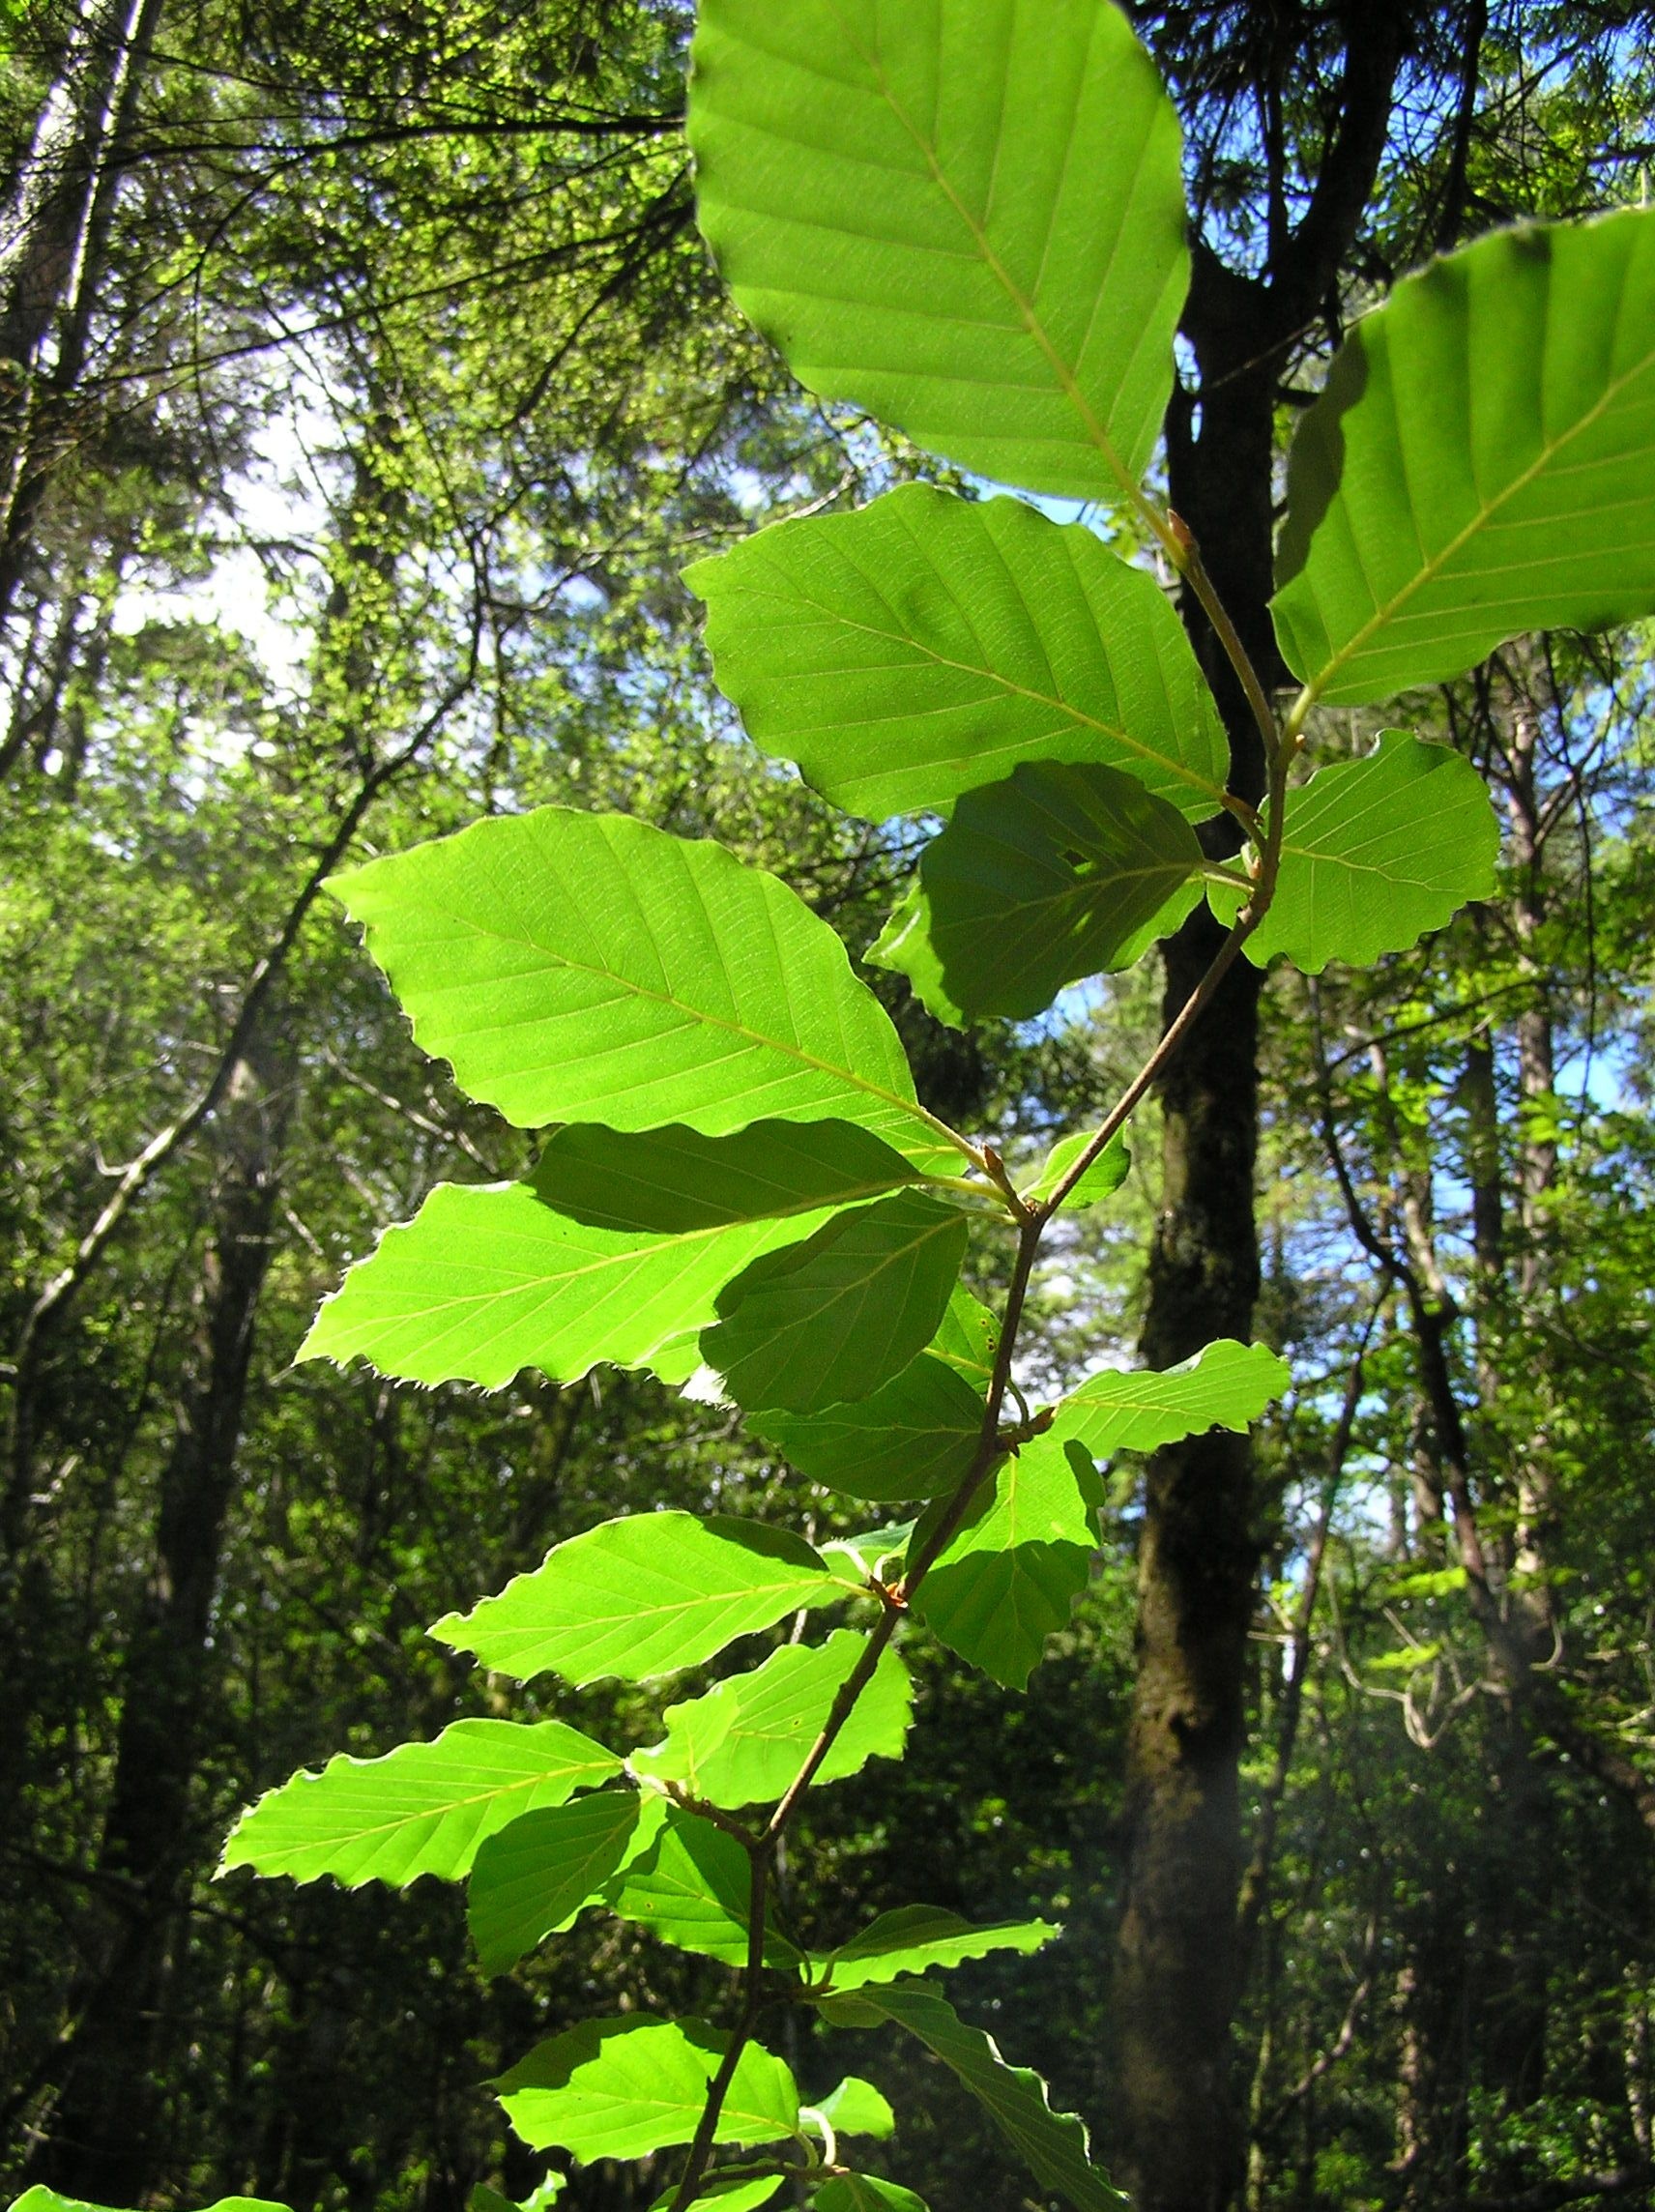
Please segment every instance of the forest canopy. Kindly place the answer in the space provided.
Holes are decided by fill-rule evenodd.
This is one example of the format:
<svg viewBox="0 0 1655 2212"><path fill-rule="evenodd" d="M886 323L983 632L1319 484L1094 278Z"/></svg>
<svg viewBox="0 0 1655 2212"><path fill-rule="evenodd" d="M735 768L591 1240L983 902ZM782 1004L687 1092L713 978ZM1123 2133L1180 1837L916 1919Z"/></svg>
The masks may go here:
<svg viewBox="0 0 1655 2212"><path fill-rule="evenodd" d="M1655 2198L1655 1783L1648 1005L1655 744L1655 12L1626 0L547 0L358 12L280 0L14 0L0 14L0 2179L22 2205L363 2211L963 2211L983 2199L1096 2212L1515 2212Z"/></svg>

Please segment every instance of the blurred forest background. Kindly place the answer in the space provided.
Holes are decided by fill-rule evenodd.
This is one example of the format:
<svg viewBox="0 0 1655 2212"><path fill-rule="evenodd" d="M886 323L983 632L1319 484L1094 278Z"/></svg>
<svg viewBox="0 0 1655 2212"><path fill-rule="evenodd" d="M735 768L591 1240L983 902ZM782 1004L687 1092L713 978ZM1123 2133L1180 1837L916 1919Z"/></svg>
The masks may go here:
<svg viewBox="0 0 1655 2212"><path fill-rule="evenodd" d="M724 1970L579 1926L514 1979L486 1984L467 1960L459 1897L211 1879L234 1812L292 1769L495 1709L496 1691L421 1631L594 1521L659 1501L828 1526L835 1506L700 1408L640 1378L426 1392L289 1362L320 1295L435 1180L519 1173L524 1140L457 1097L422 1058L320 883L336 862L542 800L624 809L777 869L860 949L906 865L898 834L846 824L751 748L712 690L679 568L769 518L858 498L930 463L801 393L728 306L696 231L680 123L689 11L670 0L0 0L0 2182L122 2170L134 2203L248 2190L294 2205L457 2212L481 2179L523 2197L539 2178L479 2082L529 2041L595 2006L720 2004ZM1234 2093L1249 2143L1234 2194L1252 2209L1655 2204L1655 1168L1646 1076L1655 892L1655 638L1527 639L1409 716L1487 771L1508 829L1501 897L1371 975L1274 976L1264 999L1261 1332L1292 1357L1297 1389L1261 1437ZM1359 0L1147 0L1132 11L1180 100L1205 258L1261 282L1342 133L1367 130L1377 169L1338 274L1281 354L1282 441L1344 321L1426 252L1524 213L1579 214L1647 192L1655 9ZM988 1919L1048 1913L1068 1931L1047 1954L965 1969L962 2002L1111 2144L1111 1989L1143 1470L1119 1464L1090 1592L1021 1698L916 1644L923 1703L910 1759L813 1799L790 1873L799 1920L836 1936L900 1892ZM1083 1121L1155 1034L1154 982L1069 994L1051 1022L953 1034L882 978L932 1105L1018 1148ZM1121 1198L1079 1220L1041 1286L1039 1358L1056 1380L1132 1355L1159 1188L1152 1117ZM1031 2201L962 2095L923 2060L884 2046L863 2060L903 2112L900 2172L940 2212ZM578 2212L632 2212L627 2177L598 2166L568 2187ZM558 1704L602 1734L619 1692ZM1325 716L1325 744L1365 744L1373 718Z"/></svg>

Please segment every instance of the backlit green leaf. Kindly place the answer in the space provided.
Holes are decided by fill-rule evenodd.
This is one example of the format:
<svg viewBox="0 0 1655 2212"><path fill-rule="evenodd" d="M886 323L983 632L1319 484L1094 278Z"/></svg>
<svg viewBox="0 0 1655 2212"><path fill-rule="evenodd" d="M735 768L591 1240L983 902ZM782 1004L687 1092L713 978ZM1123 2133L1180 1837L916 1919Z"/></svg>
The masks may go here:
<svg viewBox="0 0 1655 2212"><path fill-rule="evenodd" d="M701 224L740 305L812 391L861 405L931 449L992 480L1080 499L1111 496L1140 477L1152 454L1172 381L1172 342L1188 273L1178 124L1153 67L1109 0L1050 0L1034 11L1010 0L935 0L895 9L871 0L704 0L695 45L689 130L697 164Z"/></svg>
<svg viewBox="0 0 1655 2212"><path fill-rule="evenodd" d="M503 1973L550 1936L569 1926L583 1906L595 1901L627 1859L653 1839L665 1811L660 1802L627 1790L603 1791L530 1814L486 1840L477 1854L468 1888L467 1914L470 1934L484 1974Z"/></svg>
<svg viewBox="0 0 1655 2212"><path fill-rule="evenodd" d="M813 2115L827 2122L836 2136L860 2135L886 2140L895 2131L895 2116L886 2099L874 2085L855 2076L848 2076L813 2108L805 2108L801 2115L808 2127Z"/></svg>
<svg viewBox="0 0 1655 2212"><path fill-rule="evenodd" d="M842 807L869 818L945 810L965 790L1006 777L1021 761L1097 761L1130 773L1194 822L1220 808L1230 754L1216 709L1172 603L1150 575L1120 561L1086 527L1057 525L1018 500L969 502L921 484L907 484L856 512L782 523L688 570L685 581L708 602L708 638L719 683L763 748L798 763L807 781Z"/></svg>
<svg viewBox="0 0 1655 2212"><path fill-rule="evenodd" d="M864 956L866 964L904 975L915 996L934 1019L955 1029L969 1028L973 1017L959 1004L944 981L942 965L930 937L931 914L920 877L916 872L889 915L882 930Z"/></svg>
<svg viewBox="0 0 1655 2212"><path fill-rule="evenodd" d="M1494 893L1501 832L1488 789L1470 762L1449 748L1395 730L1382 734L1367 758L1324 766L1290 797L1280 873L1272 903L1244 948L1261 967L1279 952L1302 971L1319 974L1331 959L1362 967L1413 945L1428 931L1444 925L1461 906ZM1211 887L1213 911L1232 921L1245 895Z"/></svg>
<svg viewBox="0 0 1655 2212"><path fill-rule="evenodd" d="M1048 1436L1034 1440L1002 1463L970 1517L918 1586L913 1606L944 1643L1009 1687L1021 1688L1041 1657L1047 1637L1067 1623L1075 1597L1086 1587L1096 1544L1095 1510L1102 1496L1084 1451L1075 1460Z"/></svg>
<svg viewBox="0 0 1655 2212"><path fill-rule="evenodd" d="M651 1848L637 1853L606 1893L606 1902L619 1916L643 1926L664 1942L737 1965L746 1962L752 1865L741 1844L705 1819L673 1805ZM799 1953L772 1929L766 1939L766 1963L785 1968L798 1964Z"/></svg>
<svg viewBox="0 0 1655 2212"><path fill-rule="evenodd" d="M670 2022L632 2016L588 2022L540 2045L495 2083L516 2134L533 2148L563 2147L584 2162L605 2157L628 2159L691 2140L725 2047L726 2035L696 2020ZM786 2065L756 2044L747 2044L738 2062L713 2138L719 2143L754 2144L791 2137L798 2126L798 2093Z"/></svg>
<svg viewBox="0 0 1655 2212"><path fill-rule="evenodd" d="M706 1362L722 1376L732 1397L742 1407L810 1412L839 1402L864 1399L924 1349L942 1321L965 1255L969 1226L959 1210L920 1191L899 1191L862 1208L839 1215L806 1240L753 1264L718 1295L718 1323L702 1333L701 1348Z"/></svg>
<svg viewBox="0 0 1655 2212"><path fill-rule="evenodd" d="M708 1138L681 1125L646 1132L620 1132L597 1123L570 1123L552 1134L530 1179L537 1196L560 1213L593 1226L632 1235L682 1235L760 1220L798 1215L873 1197L919 1179L915 1166L870 1132L852 1123L764 1121L724 1137Z"/></svg>
<svg viewBox="0 0 1655 2212"><path fill-rule="evenodd" d="M109 2208L64 2195L42 2184L35 2184L11 2202L8 2212L111 2212ZM241 2196L220 2197L207 2208L207 2212L288 2212L288 2207L273 2200Z"/></svg>
<svg viewBox="0 0 1655 2212"><path fill-rule="evenodd" d="M843 2017L848 2024L866 2025L885 2018L904 2027L935 2053L977 2098L1044 2187L1064 2197L1076 2212L1117 2212L1126 2201L1089 2160L1088 2132L1079 2117L1051 2110L1044 2081L1031 2070L1006 2064L992 2037L961 2021L947 2001L927 1983L905 1983L886 1988L868 1988L843 2000L826 1999L822 2007L828 2018Z"/></svg>
<svg viewBox="0 0 1655 2212"><path fill-rule="evenodd" d="M641 1777L677 1784L694 1797L729 1809L779 1799L790 1786L828 1719L835 1696L861 1657L867 1639L852 1631L838 1630L820 1646L783 1645L753 1672L727 1679L699 1699L666 1709L667 1736L658 1747L632 1755L631 1765ZM873 1756L900 1758L911 1714L912 1687L906 1669L894 1650L886 1648L871 1679L817 1773L818 1784L853 1775Z"/></svg>
<svg viewBox="0 0 1655 2212"><path fill-rule="evenodd" d="M919 875L930 942L948 999L972 1015L1031 1016L1045 1010L1064 983L1131 964L1155 937L1174 929L1199 898L1202 853L1192 829L1176 810L1126 774L1103 767L1043 764L1019 768L1009 779L962 796L947 826L924 852ZM897 966L897 955L887 944L882 959Z"/></svg>
<svg viewBox="0 0 1655 2212"><path fill-rule="evenodd" d="M697 2194L696 2204L715 2203L722 2212L754 2212L773 2199L782 2186L781 2177L774 2172L756 2178L726 2178L715 2174L705 2180ZM670 2212L679 2192L676 2182L661 2194L650 2208L650 2212Z"/></svg>
<svg viewBox="0 0 1655 2212"><path fill-rule="evenodd" d="M311 1880L329 1874L348 1888L375 1879L402 1887L426 1873L448 1880L465 1876L482 1841L532 1811L564 1804L576 1790L593 1789L621 1770L618 1757L558 1720L526 1725L484 1718L455 1722L429 1744L406 1744L374 1761L335 1756L320 1773L301 1772L243 1813L225 1844L220 1871L247 1865L262 1875Z"/></svg>
<svg viewBox="0 0 1655 2212"><path fill-rule="evenodd" d="M929 2212L923 2199L905 2186L882 2177L848 2171L833 2176L818 2192L813 2201L818 2212Z"/></svg>
<svg viewBox="0 0 1655 2212"><path fill-rule="evenodd" d="M849 1586L802 1538L754 1523L671 1511L615 1519L553 1548L539 1568L515 1578L499 1595L484 1599L467 1615L449 1615L430 1630L441 1642L474 1652L483 1666L522 1680L552 1670L579 1687L611 1676L629 1681L646 1681L702 1664L739 1637L765 1629L788 1614L844 1598Z"/></svg>
<svg viewBox="0 0 1655 2212"><path fill-rule="evenodd" d="M1109 1198L1123 1184L1130 1170L1131 1156L1121 1136L1116 1136L1069 1193L1063 1204L1071 1208L1085 1208ZM1051 1150L1032 1183L1021 1194L1030 1201L1047 1200L1092 1141L1091 1132L1082 1131L1061 1139Z"/></svg>
<svg viewBox="0 0 1655 2212"><path fill-rule="evenodd" d="M981 1437L984 1401L957 1370L927 1351L867 1398L801 1417L771 1411L749 1417L748 1427L780 1449L802 1474L851 1496L883 1501L931 1498L950 1493L968 1472Z"/></svg>
<svg viewBox="0 0 1655 2212"><path fill-rule="evenodd" d="M958 1150L916 1103L906 1057L891 1023L870 991L853 975L840 939L775 877L744 865L713 842L679 839L630 818L552 807L520 816L489 818L456 834L377 861L333 882L411 1017L419 1044L451 1062L462 1087L522 1127L594 1120L626 1131L682 1123L713 1137L761 1120L847 1120L874 1129L912 1156L958 1162Z"/></svg>
<svg viewBox="0 0 1655 2212"><path fill-rule="evenodd" d="M1408 277L1352 332L1292 444L1273 615L1287 663L1327 703L1370 703L1466 672L1504 639L1534 628L1593 628L1655 612L1655 212L1640 208L1583 223L1528 226L1493 234Z"/></svg>
<svg viewBox="0 0 1655 2212"><path fill-rule="evenodd" d="M882 1913L861 1934L830 1953L810 1955L812 1981L820 1985L825 1978L833 1990L842 1992L954 1965L1002 1950L1031 1954L1061 1933L1055 1925L1041 1921L977 1927L941 1908L915 1905Z"/></svg>
<svg viewBox="0 0 1655 2212"><path fill-rule="evenodd" d="M1107 1372L1091 1378L1059 1405L1051 1436L1055 1442L1078 1441L1096 1459L1122 1450L1148 1451L1215 1426L1242 1432L1289 1386L1292 1375L1285 1361L1263 1346L1220 1339L1168 1371Z"/></svg>
<svg viewBox="0 0 1655 2212"><path fill-rule="evenodd" d="M818 1214L734 1224L677 1236L630 1235L573 1222L541 1202L527 1182L479 1186L438 1184L411 1222L387 1230L374 1253L349 1269L341 1288L324 1302L298 1357L367 1360L382 1373L423 1383L461 1379L495 1388L531 1366L556 1381L576 1381L598 1362L651 1370L670 1382L683 1382L698 1365L697 1335L715 1315L717 1292L756 1257L798 1241L822 1219Z"/></svg>

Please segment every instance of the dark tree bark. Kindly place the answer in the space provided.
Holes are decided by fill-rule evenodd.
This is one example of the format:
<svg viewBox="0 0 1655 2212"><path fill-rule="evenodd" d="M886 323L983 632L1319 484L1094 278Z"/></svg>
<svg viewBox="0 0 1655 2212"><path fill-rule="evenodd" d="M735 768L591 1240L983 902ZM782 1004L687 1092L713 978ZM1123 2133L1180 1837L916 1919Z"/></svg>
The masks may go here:
<svg viewBox="0 0 1655 2212"><path fill-rule="evenodd" d="M175 1947L185 1937L182 1881L199 1853L191 1817L194 1784L216 1693L209 1638L244 1417L257 1307L268 1266L286 1102L283 1087L242 1062L220 1125L221 1171L213 1234L196 1299L193 1337L172 1441L161 1473L152 1576L126 1651L113 1783L98 1859L99 1921L58 2072L58 2098L31 2175L70 2195L106 2203L139 2202L156 2185L167 1989Z"/></svg>
<svg viewBox="0 0 1655 2212"><path fill-rule="evenodd" d="M1238 1772L1244 1738L1245 1663L1258 1557L1249 1440L1217 1433L1161 1450L1150 1463L1140 1552L1136 1685L1127 1757L1127 1885L1117 1961L1118 2173L1142 2212L1217 2212L1241 2187L1245 2164L1232 2087L1231 2023L1238 1992L1237 1895L1243 1860ZM1237 276L1200 243L1182 328L1197 359L1196 390L1176 392L1168 424L1171 503L1196 536L1207 570L1264 684L1284 682L1270 621L1276 396L1287 347L1318 311L1350 247L1383 154L1406 11L1376 8L1351 21L1337 126L1298 231L1278 230L1263 276ZM1162 1084L1164 1199L1151 1254L1144 1352L1151 1366L1171 1365L1220 1335L1249 1339L1260 1277L1253 1193L1258 1123L1259 972L1239 961ZM1231 789L1255 801L1265 788L1262 742L1236 679L1189 594L1184 617L1224 715L1232 750ZM1215 953L1221 935L1203 908L1165 946L1165 1019L1176 1016ZM1226 817L1210 849L1234 851Z"/></svg>

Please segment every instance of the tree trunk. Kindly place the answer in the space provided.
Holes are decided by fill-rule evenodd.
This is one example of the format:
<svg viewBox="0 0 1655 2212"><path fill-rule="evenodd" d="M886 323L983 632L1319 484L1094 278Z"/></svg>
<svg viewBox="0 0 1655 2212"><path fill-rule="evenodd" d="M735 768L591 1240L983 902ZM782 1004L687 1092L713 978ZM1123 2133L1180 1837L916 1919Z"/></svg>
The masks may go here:
<svg viewBox="0 0 1655 2212"><path fill-rule="evenodd" d="M58 2070L59 2100L30 2176L75 2197L107 2203L137 2202L156 2186L167 1987L173 1955L182 1935L182 1881L195 1854L190 1801L216 1691L210 1657L210 1629L245 1408L257 1305L271 1256L271 1230L286 1100L243 1062L221 1124L225 1158L214 1232L197 1298L194 1336L173 1441L161 1472L154 1571L125 1656L114 1774L97 1871L105 1905L91 1946L92 1960Z"/></svg>

